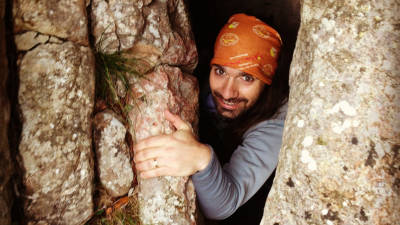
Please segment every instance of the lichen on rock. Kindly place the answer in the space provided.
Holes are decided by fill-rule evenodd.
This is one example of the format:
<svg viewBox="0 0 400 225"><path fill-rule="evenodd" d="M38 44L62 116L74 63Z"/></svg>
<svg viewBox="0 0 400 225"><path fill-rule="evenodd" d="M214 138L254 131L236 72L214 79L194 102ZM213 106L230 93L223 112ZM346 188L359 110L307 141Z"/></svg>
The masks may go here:
<svg viewBox="0 0 400 225"><path fill-rule="evenodd" d="M165 119L163 115L164 110L168 109L172 112L181 116L183 120L190 122L195 129L197 125L197 110L198 104L197 100L198 90L197 82L195 78L187 74L182 74L179 68L166 66L161 66L156 68L154 72L147 74L144 79L136 80L132 86L132 98L130 103L134 106L129 115L133 124L130 130L136 141L155 135L174 132L172 126ZM146 180L139 180L139 211L142 224L195 224L195 194L193 185L188 177L168 177L163 177Z"/></svg>
<svg viewBox="0 0 400 225"><path fill-rule="evenodd" d="M86 4L85 0L77 0L73 1L65 0L52 0L42 1L20 0L13 0L14 33L19 33L27 30L34 31L47 35L55 36L63 39L67 39L73 42L88 46L88 35L86 11Z"/></svg>
<svg viewBox="0 0 400 225"><path fill-rule="evenodd" d="M21 110L22 129L21 140L19 145L20 163L23 172L24 198L24 207L25 215L30 224L34 223L61 224L80 224L86 221L93 213L93 203L92 199L93 187L93 164L91 146L91 116L94 99L94 58L90 49L86 47L76 45L70 42L59 44L42 44L23 55L19 62L19 76L20 84L18 98Z"/></svg>
<svg viewBox="0 0 400 225"><path fill-rule="evenodd" d="M120 121L111 111L105 111L97 114L94 118L94 139L96 154L97 166L100 182L110 196L115 197L126 195L131 187L134 176L131 163L130 154L127 144L125 141L126 129L124 125Z"/></svg>
<svg viewBox="0 0 400 225"><path fill-rule="evenodd" d="M400 6L398 1L389 1L373 2L361 0L349 2L335 1L307 1L302 1L301 24L290 72L290 87L289 108L286 120L281 151L276 176L265 206L262 224L397 224L400 219L400 196L399 192L400 160L398 152L400 140L400 53L400 36L398 29L400 18L398 11Z"/></svg>
<svg viewBox="0 0 400 225"><path fill-rule="evenodd" d="M92 28L96 44L101 44L101 49L108 53L122 51L138 58L145 59L152 65L166 64L180 67L191 73L197 64L197 51L191 30L186 8L183 0L176 1L176 0L163 1L159 0L147 1L130 1L114 0L110 1L100 0L95 0L92 4Z"/></svg>

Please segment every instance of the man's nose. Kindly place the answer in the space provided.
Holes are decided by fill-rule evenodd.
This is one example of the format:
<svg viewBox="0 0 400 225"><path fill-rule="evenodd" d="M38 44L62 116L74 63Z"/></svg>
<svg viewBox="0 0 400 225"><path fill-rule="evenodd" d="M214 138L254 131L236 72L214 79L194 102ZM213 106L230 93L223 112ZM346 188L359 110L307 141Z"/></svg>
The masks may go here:
<svg viewBox="0 0 400 225"><path fill-rule="evenodd" d="M238 97L238 94L237 85L235 81L231 76L230 78L226 79L224 83L223 84L222 88L221 93L224 99L229 99Z"/></svg>

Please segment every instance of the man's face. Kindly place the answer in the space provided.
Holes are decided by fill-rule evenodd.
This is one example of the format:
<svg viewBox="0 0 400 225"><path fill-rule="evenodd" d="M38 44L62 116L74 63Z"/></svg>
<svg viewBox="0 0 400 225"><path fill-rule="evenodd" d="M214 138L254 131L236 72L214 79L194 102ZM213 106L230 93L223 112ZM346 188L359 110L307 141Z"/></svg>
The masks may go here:
<svg viewBox="0 0 400 225"><path fill-rule="evenodd" d="M212 65L209 79L211 91L218 113L223 117L232 119L236 118L254 105L265 86L263 82L252 76L242 71L225 66L216 65Z"/></svg>

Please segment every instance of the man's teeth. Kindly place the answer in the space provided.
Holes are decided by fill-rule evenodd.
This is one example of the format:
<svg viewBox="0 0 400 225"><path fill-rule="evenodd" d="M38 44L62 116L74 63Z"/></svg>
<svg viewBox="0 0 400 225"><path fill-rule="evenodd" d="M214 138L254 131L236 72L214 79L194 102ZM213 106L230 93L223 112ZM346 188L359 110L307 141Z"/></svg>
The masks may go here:
<svg viewBox="0 0 400 225"><path fill-rule="evenodd" d="M236 103L228 101L223 100L223 103L229 105L235 105Z"/></svg>

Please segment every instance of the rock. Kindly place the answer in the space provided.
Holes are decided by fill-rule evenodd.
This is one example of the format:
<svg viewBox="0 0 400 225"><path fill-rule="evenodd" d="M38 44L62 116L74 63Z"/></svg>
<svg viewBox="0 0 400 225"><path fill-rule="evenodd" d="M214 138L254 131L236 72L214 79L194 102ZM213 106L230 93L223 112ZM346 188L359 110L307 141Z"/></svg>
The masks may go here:
<svg viewBox="0 0 400 225"><path fill-rule="evenodd" d="M105 111L97 114L94 118L94 139L99 177L102 185L110 196L115 197L127 194L131 186L134 176L131 163L130 162L130 155L128 147L125 141L126 129L124 125L117 119L111 111Z"/></svg>
<svg viewBox="0 0 400 225"><path fill-rule="evenodd" d="M137 1L112 0L108 1L104 0L94 0L92 3L92 32L95 38L96 45L104 52L112 53L121 50L125 50L132 47L134 43L142 32L144 24L144 19L142 15L141 8L143 4L141 0Z"/></svg>
<svg viewBox="0 0 400 225"><path fill-rule="evenodd" d="M88 46L88 38L86 10L85 0L74 0L76 1L62 0L32 1L30 0L13 0L14 33L19 33L26 30L33 31L46 35L51 35L77 43Z"/></svg>
<svg viewBox="0 0 400 225"><path fill-rule="evenodd" d="M3 0L0 4L0 16L1 20L0 25L0 163L1 167L0 174L0 224L5 225L11 224L11 210L13 201L12 198L13 194L12 193L11 179L13 175L13 165L10 154L10 149L8 139L8 130L10 119L10 106L8 96L6 91L7 89L8 67L8 63L6 51L5 22L4 21L5 7L5 3Z"/></svg>
<svg viewBox="0 0 400 225"><path fill-rule="evenodd" d="M197 64L197 51L191 30L187 12L183 0L171 0L165 1L161 0L145 1L103 0L95 0L92 5L92 28L96 43L100 45L99 49L104 52L110 53L118 51L125 51L125 53L137 58L146 59L151 65L167 64L169 65L180 66L187 71L192 72Z"/></svg>
<svg viewBox="0 0 400 225"><path fill-rule="evenodd" d="M137 48L143 45L151 45L160 51L160 63L176 66L180 66L191 73L197 65L197 51L191 30L187 12L183 0L168 0L170 1L153 0L152 4L148 7L144 9L144 15L146 19L146 26L142 38L139 42Z"/></svg>
<svg viewBox="0 0 400 225"><path fill-rule="evenodd" d="M374 2L359 0L350 2L301 0L301 24L290 72L290 87L289 110L286 120L279 162L273 186L266 202L262 224L398 224L400 220L400 156L400 52L399 13L400 3L394 0Z"/></svg>
<svg viewBox="0 0 400 225"><path fill-rule="evenodd" d="M182 74L179 68L166 66L161 66L156 68L154 72L146 75L143 79L134 78L131 82L133 83L132 90L132 97L129 102L133 107L133 110L128 114L133 124L130 131L136 141L155 135L174 132L171 124L165 120L163 114L164 110L168 108L171 112L180 115L184 120L190 122L195 129L197 124L198 92L197 80L193 76L186 74ZM146 180L139 180L139 207L140 217L143 224L196 224L195 217L195 196L194 187L188 177L162 177Z"/></svg>
<svg viewBox="0 0 400 225"><path fill-rule="evenodd" d="M22 129L21 139L19 147L20 165L23 174L22 181L24 188L23 194L24 200L24 211L28 224L82 224L92 215L93 211L92 195L93 191L93 164L91 146L91 117L94 101L94 56L89 48L76 45L70 42L66 42L62 44L43 44L26 53L19 61L19 77L20 83L18 97L21 111Z"/></svg>
<svg viewBox="0 0 400 225"><path fill-rule="evenodd" d="M45 35L32 31L30 31L20 34L18 34L14 36L16 45L18 50L21 51L25 51L29 50L39 44L41 44L45 43L49 40L49 36Z"/></svg>

